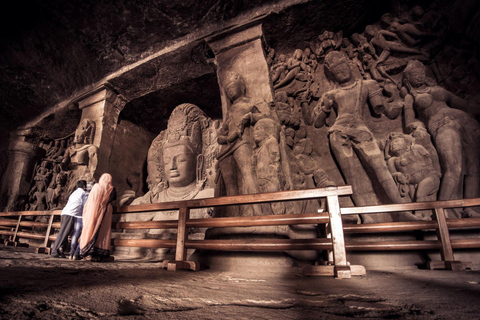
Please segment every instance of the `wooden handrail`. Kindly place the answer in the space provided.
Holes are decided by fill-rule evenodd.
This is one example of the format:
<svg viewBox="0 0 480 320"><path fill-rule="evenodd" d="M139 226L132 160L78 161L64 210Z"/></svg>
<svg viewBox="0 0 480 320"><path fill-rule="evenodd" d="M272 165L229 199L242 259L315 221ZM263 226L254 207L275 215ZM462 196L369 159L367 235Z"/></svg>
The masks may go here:
<svg viewBox="0 0 480 320"><path fill-rule="evenodd" d="M341 214L346 215L364 214L383 213L409 211L430 210L438 208L454 208L476 206L480 206L480 198L474 198L470 199L449 200L441 201L417 202L412 203L398 204L392 204L371 206L355 207L345 207L341 208Z"/></svg>
<svg viewBox="0 0 480 320"><path fill-rule="evenodd" d="M0 217L9 217L28 216L43 216L60 215L62 211L63 210L53 210L51 211L26 211L6 212L0 212Z"/></svg>
<svg viewBox="0 0 480 320"><path fill-rule="evenodd" d="M196 219L190 219L186 221L186 227L191 228L229 227L269 226L276 225L287 225L310 224L321 224L329 222L329 218L327 213L312 213L308 214L296 214L274 215L261 216L239 217L212 218ZM176 219L172 221L148 221L120 222L116 223L116 229L165 229L178 228L178 223Z"/></svg>
<svg viewBox="0 0 480 320"><path fill-rule="evenodd" d="M337 187L321 188L299 190L274 192L266 193L231 196L216 198L210 198L168 202L159 203L116 207L116 213L133 213L157 211L172 210L178 209L182 207L186 207L191 209L207 207L214 207L232 205L240 205L258 203L286 201L290 200L295 201L323 198L329 196L335 196L348 195L352 194L352 190L351 186L341 186Z"/></svg>

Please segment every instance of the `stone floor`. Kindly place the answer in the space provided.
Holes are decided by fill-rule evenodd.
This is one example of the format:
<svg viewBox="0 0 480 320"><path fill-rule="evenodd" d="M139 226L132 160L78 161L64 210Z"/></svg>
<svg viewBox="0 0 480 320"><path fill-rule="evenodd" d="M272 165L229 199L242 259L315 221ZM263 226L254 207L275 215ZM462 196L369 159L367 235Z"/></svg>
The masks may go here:
<svg viewBox="0 0 480 320"><path fill-rule="evenodd" d="M35 253L29 248L0 247L0 319L245 319L480 319L480 271L474 270L457 272L408 269L367 270L367 275L341 280L325 277L302 277L298 268L275 272L249 268L232 271L213 270L169 272L160 268L161 262L117 260L111 263L98 263L51 258L45 255Z"/></svg>

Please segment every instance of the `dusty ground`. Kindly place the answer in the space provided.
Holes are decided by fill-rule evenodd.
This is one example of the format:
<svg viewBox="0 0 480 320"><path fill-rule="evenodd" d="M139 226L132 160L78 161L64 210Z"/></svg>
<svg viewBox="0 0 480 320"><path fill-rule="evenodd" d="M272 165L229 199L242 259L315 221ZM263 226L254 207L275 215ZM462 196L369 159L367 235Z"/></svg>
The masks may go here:
<svg viewBox="0 0 480 320"><path fill-rule="evenodd" d="M195 273L190 271L170 272L160 269L160 262L118 261L111 263L98 263L51 258L42 254L35 254L31 248L15 248L0 246L0 319L254 319L347 319L351 318L374 319L480 319L480 271L465 271L459 272L416 270L384 271L367 271L367 275L350 279L338 280L331 278L303 277L295 267L289 273L259 273L252 270L228 271L203 270Z"/></svg>

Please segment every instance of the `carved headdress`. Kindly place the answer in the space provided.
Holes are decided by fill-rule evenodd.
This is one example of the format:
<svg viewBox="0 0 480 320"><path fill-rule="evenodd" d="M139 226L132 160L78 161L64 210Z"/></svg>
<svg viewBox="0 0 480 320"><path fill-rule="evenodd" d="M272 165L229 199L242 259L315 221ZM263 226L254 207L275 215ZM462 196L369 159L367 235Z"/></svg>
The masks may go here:
<svg viewBox="0 0 480 320"><path fill-rule="evenodd" d="M169 118L165 136L164 148L181 144L188 146L192 151L196 155L202 154L202 149L203 145L202 141L203 131L208 125L208 119L204 112L200 108L195 105L187 103L185 103L176 107L171 114L170 118Z"/></svg>
<svg viewBox="0 0 480 320"><path fill-rule="evenodd" d="M229 71L227 72L226 73L224 79L224 87L226 87L232 83L239 83L242 85L244 92L246 88L246 83L244 78L239 74L235 72Z"/></svg>
<svg viewBox="0 0 480 320"><path fill-rule="evenodd" d="M404 74L406 74L412 71L413 70L417 69L421 69L426 70L426 69L425 65L421 62L417 60L410 60L407 64L404 70Z"/></svg>
<svg viewBox="0 0 480 320"><path fill-rule="evenodd" d="M329 71L334 67L340 64L345 62L348 63L348 61L343 53L342 53L338 51L330 51L325 57L324 64L325 68Z"/></svg>

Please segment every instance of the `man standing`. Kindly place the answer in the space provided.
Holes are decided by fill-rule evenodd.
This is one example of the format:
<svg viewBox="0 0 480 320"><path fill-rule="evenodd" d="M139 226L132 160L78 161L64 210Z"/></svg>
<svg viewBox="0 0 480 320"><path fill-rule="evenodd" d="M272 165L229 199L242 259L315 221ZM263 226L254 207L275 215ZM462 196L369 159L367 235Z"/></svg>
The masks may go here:
<svg viewBox="0 0 480 320"><path fill-rule="evenodd" d="M86 199L86 180L79 180L76 185L76 189L69 197L68 201L66 205L63 209L61 215L61 223L60 227L59 232L55 241L51 248L51 256L55 258L65 258L64 250L65 250L68 244L68 236L71 232L75 221L75 216L82 215L83 207L85 203Z"/></svg>

